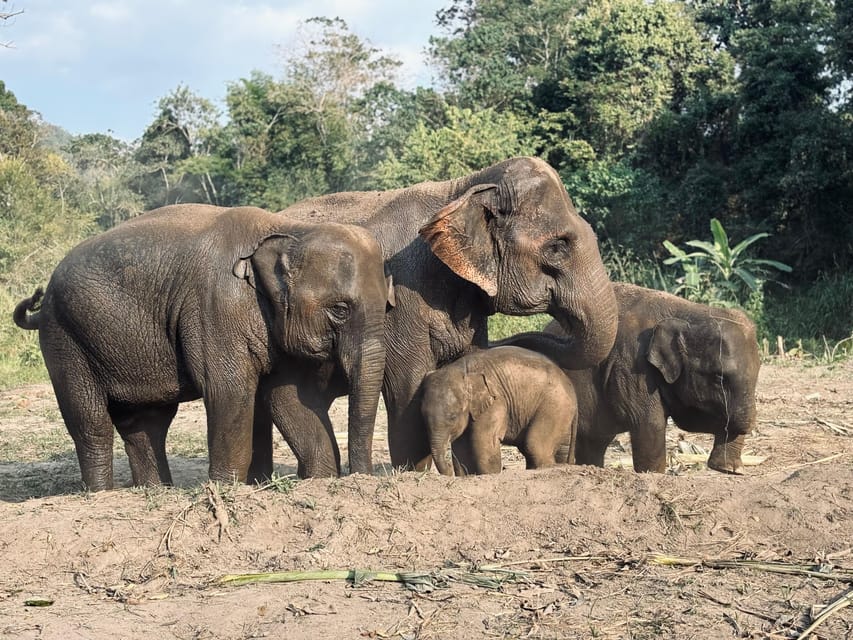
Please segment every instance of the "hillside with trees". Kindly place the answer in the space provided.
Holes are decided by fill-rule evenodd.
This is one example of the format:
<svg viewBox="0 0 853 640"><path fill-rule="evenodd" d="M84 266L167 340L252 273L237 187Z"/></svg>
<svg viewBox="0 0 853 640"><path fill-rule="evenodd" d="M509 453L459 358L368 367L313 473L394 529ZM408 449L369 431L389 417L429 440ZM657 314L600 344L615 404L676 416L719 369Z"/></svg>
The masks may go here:
<svg viewBox="0 0 853 640"><path fill-rule="evenodd" d="M73 137L45 122L0 81L0 299L9 314L15 302L46 280L54 265L77 241L151 208L177 202L260 206L274 211L308 196L353 189L387 189L462 175L513 155L542 156L558 170L577 206L596 229L613 278L675 291L706 302L743 305L759 323L763 337L775 344L777 335L818 355L850 343L853 319L853 10L849 2L826 0L766 0L732 3L721 0L450 0L439 14L428 56L441 85L405 89L394 80L400 62L357 35L339 18L314 18L303 25L305 47L287 57L278 76L256 72L230 82L221 106L181 85L160 99L155 119L129 144L100 131ZM0 383L43 377L36 339L7 323L0 324L0 343L8 355L0 364Z"/></svg>

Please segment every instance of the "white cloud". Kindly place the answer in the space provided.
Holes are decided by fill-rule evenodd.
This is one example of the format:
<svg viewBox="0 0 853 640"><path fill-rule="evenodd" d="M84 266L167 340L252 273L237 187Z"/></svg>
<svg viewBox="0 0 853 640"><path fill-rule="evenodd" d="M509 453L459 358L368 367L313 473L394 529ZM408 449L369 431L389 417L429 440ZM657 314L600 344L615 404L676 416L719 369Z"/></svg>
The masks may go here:
<svg viewBox="0 0 853 640"><path fill-rule="evenodd" d="M34 29L28 27L23 37L16 39L16 47L37 62L47 65L56 65L55 69L66 69L82 56L86 48L87 41L85 32L79 25L73 11L66 10L52 13L48 15L38 15L26 14L29 21L31 15L38 26Z"/></svg>
<svg viewBox="0 0 853 640"><path fill-rule="evenodd" d="M176 0L153 4L148 0L92 0L91 4L54 0L26 0L26 12L0 34L0 40L13 40L16 48L2 53L3 80L28 106L43 113L48 120L77 132L112 129L128 140L139 135L153 116L157 100L182 83L206 98L217 100L225 94L226 84L247 76L254 69L280 75L282 52L296 45L299 24L314 16L341 17L355 35L405 62L397 77L401 85L408 88L429 83L423 53L429 34L436 32L433 22L436 7L450 0L420 0L416 3L397 0Z"/></svg>
<svg viewBox="0 0 853 640"><path fill-rule="evenodd" d="M226 6L217 17L217 31L222 40L234 42L244 41L255 44L262 42L272 44L292 36L300 22L312 16L305 5L292 6L288 8L277 8L264 5L250 7L245 5Z"/></svg>
<svg viewBox="0 0 853 640"><path fill-rule="evenodd" d="M113 1L111 2L97 2L89 6L88 10L90 15L95 18L106 22L117 23L128 23L133 14L134 9L138 9L138 7L131 7L128 3Z"/></svg>

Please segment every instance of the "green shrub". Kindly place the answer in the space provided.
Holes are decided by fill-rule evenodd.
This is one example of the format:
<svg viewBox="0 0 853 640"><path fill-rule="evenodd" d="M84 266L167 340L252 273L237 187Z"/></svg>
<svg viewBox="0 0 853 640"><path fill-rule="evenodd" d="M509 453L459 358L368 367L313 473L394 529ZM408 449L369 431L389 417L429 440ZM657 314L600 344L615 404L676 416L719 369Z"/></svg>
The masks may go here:
<svg viewBox="0 0 853 640"><path fill-rule="evenodd" d="M815 282L802 285L790 290L781 291L771 290L766 297L765 306L768 339L774 340L777 335L782 336L786 343L792 344L802 340L805 351L815 354L822 354L827 351L844 352L846 342L835 349L837 344L853 336L853 273L822 274Z"/></svg>

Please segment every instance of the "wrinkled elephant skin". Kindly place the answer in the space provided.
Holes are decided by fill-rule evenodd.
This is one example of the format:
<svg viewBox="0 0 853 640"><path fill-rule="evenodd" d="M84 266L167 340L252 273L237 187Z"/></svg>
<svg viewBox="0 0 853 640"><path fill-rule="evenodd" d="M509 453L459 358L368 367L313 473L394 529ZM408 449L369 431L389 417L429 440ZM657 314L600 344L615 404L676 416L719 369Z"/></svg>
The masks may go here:
<svg viewBox="0 0 853 640"><path fill-rule="evenodd" d="M492 349L477 350L429 374L423 381L422 412L430 438L432 458L439 472L445 475L455 475L497 473L502 470L501 444L513 445L519 448L526 460L528 470L555 465L558 451L564 451L571 460L576 430L577 406L573 386L558 366L545 356L528 350L515 347L497 347Z"/></svg>
<svg viewBox="0 0 853 640"><path fill-rule="evenodd" d="M20 302L13 317L20 327L39 330L40 344L65 424L74 440L84 482L90 490L110 489L113 484L112 456L113 426L123 438L135 485L172 482L165 453L166 432L180 402L203 397L207 414L211 479L246 481L253 455L253 432L263 425L270 440L270 423L274 420L298 459L300 476L339 474L339 454L323 399L312 398L300 385L306 372L327 362L339 370L350 393L350 465L370 469L373 426L381 389L385 356L383 327L388 291L378 244L366 230L350 225L301 223L252 207L228 209L203 205L173 205L141 215L78 245L57 266L36 311L37 296ZM270 471L271 460L255 462Z"/></svg>
<svg viewBox="0 0 853 640"><path fill-rule="evenodd" d="M441 182L428 182L393 191L340 193L299 202L281 213L290 217L359 223L375 236L382 250L386 273L393 275L396 305L386 314L385 335L388 348L383 393L388 413L388 433L392 465L422 469L430 464L430 447L420 410L419 389L426 374L468 352L473 347L487 347L487 316L497 312L515 315L550 313L570 335L571 339L536 332L527 336L525 346L546 348L566 367L582 368L596 364L609 354L616 334L616 301L591 228L577 213L557 173L547 163L535 158L513 158L462 178Z"/></svg>

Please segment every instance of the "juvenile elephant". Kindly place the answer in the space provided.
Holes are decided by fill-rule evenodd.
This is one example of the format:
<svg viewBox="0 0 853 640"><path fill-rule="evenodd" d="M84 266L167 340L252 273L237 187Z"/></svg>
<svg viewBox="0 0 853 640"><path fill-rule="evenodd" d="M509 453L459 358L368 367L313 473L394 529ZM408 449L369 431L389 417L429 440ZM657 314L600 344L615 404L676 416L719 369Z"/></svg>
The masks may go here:
<svg viewBox="0 0 853 640"><path fill-rule="evenodd" d="M38 329L41 347L64 421L74 441L84 483L92 491L113 487L112 451L113 425L123 437L135 485L172 482L165 452L166 431L181 402L203 397L207 414L210 478L247 481L252 453L252 425L276 423L298 459L300 476L339 474L339 455L325 405L299 385L304 370L322 363L339 371L349 388L350 468L371 471L372 432L382 381L385 354L383 323L389 292L377 243L367 231L350 225L301 223L255 208L223 208L201 205L174 205L151 211L79 244L55 268L38 311L39 293L17 305L13 319L23 329Z"/></svg>
<svg viewBox="0 0 853 640"><path fill-rule="evenodd" d="M609 354L616 332L616 301L591 226L578 215L556 171L540 159L523 157L510 159L458 179L423 183L393 191L340 193L306 200L280 212L292 218L331 220L361 224L379 241L387 273L394 278L396 306L385 315L385 335L388 348L383 393L388 413L388 436L392 465L423 469L430 464L430 446L420 409L419 388L427 373L451 362L474 347L487 347L487 317L497 312L515 315L550 313L572 338L568 339L537 332L528 341L558 359L567 369L593 366Z"/></svg>
<svg viewBox="0 0 853 640"><path fill-rule="evenodd" d="M717 308L691 302L667 293L626 284L614 284L619 310L619 328L613 349L608 357L596 367L581 371L566 371L574 384L579 408L576 462L603 466L605 450L616 434L628 431L631 435L634 470L662 472L666 469L665 430L668 416L685 431L714 434L714 444L708 463L709 468L728 473L743 473L741 454L745 436L753 428L756 418L755 396L760 363L755 326L745 314L737 310ZM544 329L558 335L561 328L553 322ZM511 338L499 344L518 342Z"/></svg>
<svg viewBox="0 0 853 640"><path fill-rule="evenodd" d="M475 351L427 375L423 382L422 414L428 431L432 456L439 473L452 476L454 465L458 475L496 473L501 471L501 444L516 445L525 457L528 470L554 465L559 450L567 462L572 460L577 424L577 405L573 386L561 369L546 356L522 348L507 346ZM451 464L451 443L456 463Z"/></svg>

